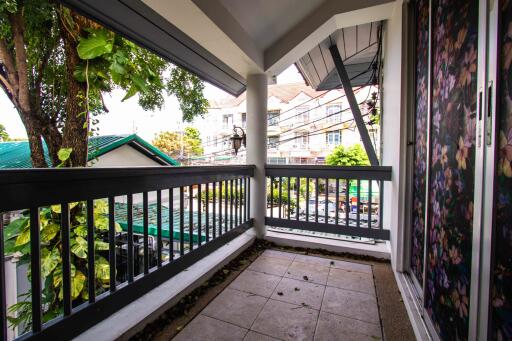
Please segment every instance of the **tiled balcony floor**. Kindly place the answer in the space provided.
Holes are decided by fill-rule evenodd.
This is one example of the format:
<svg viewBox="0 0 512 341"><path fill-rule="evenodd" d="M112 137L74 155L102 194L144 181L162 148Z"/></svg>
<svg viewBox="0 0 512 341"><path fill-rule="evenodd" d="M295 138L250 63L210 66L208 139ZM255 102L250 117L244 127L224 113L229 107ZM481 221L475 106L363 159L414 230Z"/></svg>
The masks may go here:
<svg viewBox="0 0 512 341"><path fill-rule="evenodd" d="M382 333L373 275L371 266L354 262L337 260L272 250L266 250L221 293L200 312L173 340L198 340L382 340Z"/></svg>

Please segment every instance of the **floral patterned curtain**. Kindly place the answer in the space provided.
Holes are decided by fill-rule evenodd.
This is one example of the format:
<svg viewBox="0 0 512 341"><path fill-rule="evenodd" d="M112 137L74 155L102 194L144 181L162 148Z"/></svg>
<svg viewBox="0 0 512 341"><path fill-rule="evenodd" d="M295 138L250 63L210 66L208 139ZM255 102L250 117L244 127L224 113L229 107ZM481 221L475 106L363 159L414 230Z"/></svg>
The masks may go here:
<svg viewBox="0 0 512 341"><path fill-rule="evenodd" d="M411 269L421 286L423 279L424 240L425 230L426 186L427 148L428 86L428 68L429 26L429 0L419 0L416 4L416 16L417 20L416 31L416 69L415 80L416 84L415 129L413 184L412 238L411 257Z"/></svg>
<svg viewBox="0 0 512 341"><path fill-rule="evenodd" d="M498 163L496 167L496 203L494 233L494 264L492 276L492 283L491 302L492 306L491 315L491 332L494 340L512 340L512 189L512 87L512 6L511 1L502 1L501 13L500 42L500 56L501 62L499 67L498 124L499 144Z"/></svg>
<svg viewBox="0 0 512 341"><path fill-rule="evenodd" d="M429 198L429 219L427 247L427 260L425 298L426 310L442 340L466 340L468 335L473 219L476 113L477 90L476 85L477 73L478 1L456 0L432 0L432 77L431 122Z"/></svg>

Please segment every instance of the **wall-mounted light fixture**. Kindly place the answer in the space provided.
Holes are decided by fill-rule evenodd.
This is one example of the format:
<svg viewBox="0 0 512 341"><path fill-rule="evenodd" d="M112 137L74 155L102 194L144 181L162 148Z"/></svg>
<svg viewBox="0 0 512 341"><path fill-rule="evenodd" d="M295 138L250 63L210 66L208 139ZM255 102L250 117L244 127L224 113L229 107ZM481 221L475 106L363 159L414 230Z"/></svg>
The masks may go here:
<svg viewBox="0 0 512 341"><path fill-rule="evenodd" d="M233 136L230 138L232 142L232 146L236 156L238 151L242 145L242 143L245 148L246 144L246 136L245 132L242 128L237 126L233 126ZM238 132L239 129L241 132L241 136Z"/></svg>

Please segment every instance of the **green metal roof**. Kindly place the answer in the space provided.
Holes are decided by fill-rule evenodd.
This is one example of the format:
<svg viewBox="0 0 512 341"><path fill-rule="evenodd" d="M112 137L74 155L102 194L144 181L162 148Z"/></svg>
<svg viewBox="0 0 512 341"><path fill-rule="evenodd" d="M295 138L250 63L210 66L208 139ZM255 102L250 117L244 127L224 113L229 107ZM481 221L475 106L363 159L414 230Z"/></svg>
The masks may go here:
<svg viewBox="0 0 512 341"><path fill-rule="evenodd" d="M90 161L123 145L128 144L141 152L150 158L162 164L175 166L179 166L179 162L173 159L152 145L135 134L130 135L114 135L94 136L89 138L88 146L89 150L88 160ZM14 141L10 142L0 142L0 169L23 168L32 168L30 156L30 150L28 141ZM46 145L43 140L43 146L45 153L45 159L49 165L51 162Z"/></svg>
<svg viewBox="0 0 512 341"><path fill-rule="evenodd" d="M143 222L143 208L142 204L134 204L132 213L133 229L133 233L142 235L144 233ZM155 237L157 236L157 203L148 203L148 234ZM126 233L127 229L127 203L117 203L116 201L114 210L115 212L115 221L120 224L121 227ZM169 208L163 205L161 206L162 212L162 239L170 239ZM173 220L172 225L173 227L172 240L180 240L180 217L179 210L175 209L173 212ZM197 243L198 239L198 216L197 211L193 211L193 241ZM189 242L189 211L184 211L184 225L185 227L184 240ZM202 242L206 241L205 230L200 237ZM220 221L217 216L215 220L215 224L218 229ZM213 235L212 227L213 223L211 219L210 228L210 234ZM203 229L205 225L205 217L203 217Z"/></svg>

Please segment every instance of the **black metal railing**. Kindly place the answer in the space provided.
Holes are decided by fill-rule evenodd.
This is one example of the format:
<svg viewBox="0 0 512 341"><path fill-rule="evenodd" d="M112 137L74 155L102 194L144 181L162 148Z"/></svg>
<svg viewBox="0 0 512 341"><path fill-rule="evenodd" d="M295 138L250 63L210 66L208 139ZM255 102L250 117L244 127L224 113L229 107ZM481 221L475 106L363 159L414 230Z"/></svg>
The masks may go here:
<svg viewBox="0 0 512 341"><path fill-rule="evenodd" d="M388 229L384 229L382 219L384 181L391 181L391 167L380 166L376 167L365 166L349 167L296 165L266 165L267 185L267 209L266 224L271 226L333 234L389 240L390 235Z"/></svg>
<svg viewBox="0 0 512 341"><path fill-rule="evenodd" d="M18 334L20 339L70 339L107 317L220 247L252 226L249 207L250 179L254 173L254 166L221 166L211 167L72 169L0 170L0 273L1 340L6 339L7 327L6 294L4 260L4 248L14 244L23 249L29 261L29 292L23 294L30 299L28 319L21 324L30 330L23 334L19 325ZM63 283L58 298L42 294L51 285L42 275L53 276L53 283ZM49 271L51 267L46 260L48 243L53 243L60 268ZM4 213L18 211L18 219L2 227ZM49 318L45 311L57 300L58 315ZM46 227L51 223L57 226L54 236L46 234ZM79 263L84 273L75 284ZM15 228L21 226L26 223L26 230L21 229L13 236ZM13 244L3 239L4 231L8 231L5 239L11 238ZM29 235L29 242L21 236L24 231ZM78 298L75 291L83 287ZM105 280L98 285L99 275ZM107 263L98 263L104 258Z"/></svg>

